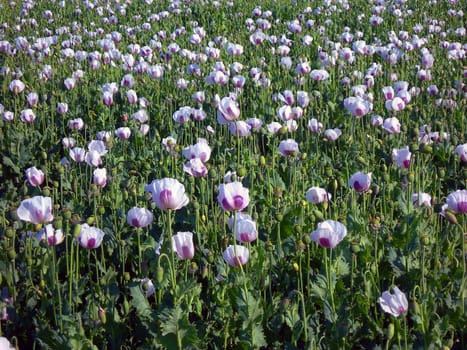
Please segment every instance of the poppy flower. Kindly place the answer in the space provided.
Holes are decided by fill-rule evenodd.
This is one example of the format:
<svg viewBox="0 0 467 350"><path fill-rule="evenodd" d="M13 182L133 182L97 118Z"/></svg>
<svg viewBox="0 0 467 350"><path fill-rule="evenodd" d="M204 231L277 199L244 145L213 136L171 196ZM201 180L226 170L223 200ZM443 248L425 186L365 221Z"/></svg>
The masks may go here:
<svg viewBox="0 0 467 350"><path fill-rule="evenodd" d="M360 192L365 192L369 190L371 184L372 174L371 172L367 174L361 172L357 172L351 176L348 182L349 186L351 187L357 192L362 193Z"/></svg>
<svg viewBox="0 0 467 350"><path fill-rule="evenodd" d="M219 193L217 199L223 210L228 211L240 211L247 207L250 201L249 194L249 190L243 186L241 182L235 181L237 182L233 182L225 184L221 184L219 187Z"/></svg>
<svg viewBox="0 0 467 350"><path fill-rule="evenodd" d="M152 222L153 218L153 216L151 212L145 208L134 207L128 211L127 216L127 223L132 226L135 227L139 228L148 226Z"/></svg>
<svg viewBox="0 0 467 350"><path fill-rule="evenodd" d="M394 316L397 317L404 313L408 311L408 302L406 296L398 287L392 288L392 293L389 291L385 291L382 295L378 300L379 303L384 312L389 313Z"/></svg>
<svg viewBox="0 0 467 350"><path fill-rule="evenodd" d="M87 224L83 224L77 237L78 242L83 248L90 249L94 249L99 247L105 235L103 231L98 228L90 226Z"/></svg>
<svg viewBox="0 0 467 350"><path fill-rule="evenodd" d="M17 215L19 219L25 221L30 222L34 224L40 224L53 221L51 197L35 196L28 199L23 200L17 210Z"/></svg>
<svg viewBox="0 0 467 350"><path fill-rule="evenodd" d="M185 193L185 189L184 185L177 180L172 178L165 178L161 179L154 180L149 184L145 186L144 191L151 192L153 200L160 209L165 210L178 210L184 207L189 203L189 199Z"/></svg>
<svg viewBox="0 0 467 350"><path fill-rule="evenodd" d="M229 245L224 251L222 254L225 262L231 266L236 267L238 267L244 265L248 262L249 258L249 249L243 246L237 245L234 247L233 245Z"/></svg>
<svg viewBox="0 0 467 350"><path fill-rule="evenodd" d="M317 229L310 233L310 239L316 242L325 248L333 248L339 244L347 234L347 230L345 226L341 223L333 220L326 220L326 221L319 223Z"/></svg>
<svg viewBox="0 0 467 350"><path fill-rule="evenodd" d="M177 253L178 257L183 260L188 259L193 259L195 251L193 240L193 232L177 232L177 234L172 237L172 247L173 251Z"/></svg>

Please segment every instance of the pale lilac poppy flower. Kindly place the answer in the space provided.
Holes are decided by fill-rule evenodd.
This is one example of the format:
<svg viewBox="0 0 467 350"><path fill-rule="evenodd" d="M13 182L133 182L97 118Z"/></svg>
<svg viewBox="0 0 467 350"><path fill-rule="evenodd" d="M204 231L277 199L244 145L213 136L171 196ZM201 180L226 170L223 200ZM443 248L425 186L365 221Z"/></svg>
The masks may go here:
<svg viewBox="0 0 467 350"><path fill-rule="evenodd" d="M53 221L51 197L35 196L28 199L23 200L17 210L17 215L19 219L25 221L30 222L34 224L40 224Z"/></svg>
<svg viewBox="0 0 467 350"><path fill-rule="evenodd" d="M241 137L251 136L251 127L247 122L243 121L235 121L230 123L229 124L229 129L230 133L234 136Z"/></svg>
<svg viewBox="0 0 467 350"><path fill-rule="evenodd" d="M384 121L382 117L379 115L372 115L370 119L370 124L375 127L377 127L382 126Z"/></svg>
<svg viewBox="0 0 467 350"><path fill-rule="evenodd" d="M335 129L329 129L325 130L324 135L329 141L335 141L342 135L342 131L338 128L333 128Z"/></svg>
<svg viewBox="0 0 467 350"><path fill-rule="evenodd" d="M448 209L452 210L454 213L459 214L457 213L463 214L467 213L467 190L458 190L456 191L451 193L447 196L446 201L447 206L448 204Z"/></svg>
<svg viewBox="0 0 467 350"><path fill-rule="evenodd" d="M83 129L84 125L84 122L82 118L75 118L77 119L70 120L69 125L70 129L75 130L79 130Z"/></svg>
<svg viewBox="0 0 467 350"><path fill-rule="evenodd" d="M280 131L282 127L282 125L280 123L276 122L272 122L266 125L266 127L267 131L273 134L278 134Z"/></svg>
<svg viewBox="0 0 467 350"><path fill-rule="evenodd" d="M263 122L261 119L257 118L250 118L246 120L246 122L251 128L251 130L255 130L257 131L261 129Z"/></svg>
<svg viewBox="0 0 467 350"><path fill-rule="evenodd" d="M306 198L307 202L315 204L323 203L324 202L328 202L332 197L333 196L324 189L319 187L312 187L307 190L306 194Z"/></svg>
<svg viewBox="0 0 467 350"><path fill-rule="evenodd" d="M40 185L44 182L45 176L43 171L35 167L31 167L27 169L26 168L25 174L29 184L34 187L36 187Z"/></svg>
<svg viewBox="0 0 467 350"><path fill-rule="evenodd" d="M33 109L26 109L21 111L20 116L21 121L25 122L26 123L33 123L36 118L36 116L32 110Z"/></svg>
<svg viewBox="0 0 467 350"><path fill-rule="evenodd" d="M126 91L126 95L127 101L129 104L136 104L138 100L138 97L136 91L132 89Z"/></svg>
<svg viewBox="0 0 467 350"><path fill-rule="evenodd" d="M170 136L162 139L161 144L167 152L171 153L171 154L175 153L175 151L177 144L177 140L174 138ZM191 157L190 158L191 160Z"/></svg>
<svg viewBox="0 0 467 350"><path fill-rule="evenodd" d="M66 137L62 138L62 141L61 141L64 148L69 148L69 149L74 147L76 143L76 140L74 138L70 137Z"/></svg>
<svg viewBox="0 0 467 350"><path fill-rule="evenodd" d="M33 107L37 105L39 98L38 94L34 92L30 92L26 97L27 103L29 107Z"/></svg>
<svg viewBox="0 0 467 350"><path fill-rule="evenodd" d="M90 226L86 223L81 226L80 231L76 239L81 246L86 249L94 249L100 246L105 235L103 231L98 228Z"/></svg>
<svg viewBox="0 0 467 350"><path fill-rule="evenodd" d="M5 350L16 350L16 348L12 346L8 339L4 337L0 337L0 349Z"/></svg>
<svg viewBox="0 0 467 350"><path fill-rule="evenodd" d="M151 279L147 278L142 278L144 279L138 279L138 282L141 282L143 290L145 291L145 295L147 298L154 294L156 290L154 285ZM161 253L157 254L160 255L160 254Z"/></svg>
<svg viewBox="0 0 467 350"><path fill-rule="evenodd" d="M3 112L2 116L2 120L8 122L9 122L13 121L14 117L14 113L11 111L7 111Z"/></svg>
<svg viewBox="0 0 467 350"><path fill-rule="evenodd" d="M91 151L86 152L85 158L85 162L90 166L95 167L102 165L102 160L101 156L99 152L94 150L89 150Z"/></svg>
<svg viewBox="0 0 467 350"><path fill-rule="evenodd" d="M240 114L240 109L238 104L235 100L230 97L225 97L220 100L220 102L218 108L218 120L220 124L226 124L238 118Z"/></svg>
<svg viewBox="0 0 467 350"><path fill-rule="evenodd" d="M9 85L9 90L15 94L18 94L22 92L25 88L25 84L20 80L16 79L12 81L11 81Z"/></svg>
<svg viewBox="0 0 467 350"><path fill-rule="evenodd" d="M293 115L292 114L292 108L288 105L282 105L278 110L277 115L280 120L285 121L292 119Z"/></svg>
<svg viewBox="0 0 467 350"><path fill-rule="evenodd" d="M388 313L396 317L397 317L404 313L408 311L408 302L406 297L404 293L400 291L399 287L395 287L391 289L393 289L393 293L389 293L391 292L386 290L378 300L379 303L384 312Z"/></svg>
<svg viewBox="0 0 467 350"><path fill-rule="evenodd" d="M105 168L98 168L93 171L93 184L102 188L106 186L107 180L107 172Z"/></svg>
<svg viewBox="0 0 467 350"><path fill-rule="evenodd" d="M242 266L246 264L248 262L249 258L249 249L243 246L237 245L234 247L233 245L229 245L224 251L222 255L225 262L231 266L236 267Z"/></svg>
<svg viewBox="0 0 467 350"><path fill-rule="evenodd" d="M348 182L349 186L353 188L355 191L360 193L368 191L370 188L372 176L371 172L366 174L361 172L358 172L353 174L350 178Z"/></svg>
<svg viewBox="0 0 467 350"><path fill-rule="evenodd" d="M132 114L132 119L139 123L145 123L148 121L149 117L147 112L145 109L141 109L136 112Z"/></svg>
<svg viewBox="0 0 467 350"><path fill-rule="evenodd" d="M398 166L402 168L409 168L410 166L411 153L408 146L404 147L406 148L400 149L393 149L392 152L392 158L394 163Z"/></svg>
<svg viewBox="0 0 467 350"><path fill-rule="evenodd" d="M459 145L458 145L455 150L456 152L459 156L461 161L463 162L467 162L467 143Z"/></svg>
<svg viewBox="0 0 467 350"><path fill-rule="evenodd" d="M68 109L68 104L66 103L57 103L57 112L59 115L63 115L67 113Z"/></svg>
<svg viewBox="0 0 467 350"><path fill-rule="evenodd" d="M183 168L184 172L192 176L197 177L204 177L208 174L208 170L207 168L199 158L193 158L186 162Z"/></svg>
<svg viewBox="0 0 467 350"><path fill-rule="evenodd" d="M127 138L128 140L131 135L131 129L127 127L121 127L117 129L116 129L114 133L118 138L126 140Z"/></svg>
<svg viewBox="0 0 467 350"><path fill-rule="evenodd" d="M153 200L160 209L165 210L178 210L184 207L189 203L189 199L185 193L185 189L184 185L177 180L172 178L164 178L160 179L154 180L144 188L146 192L151 192Z"/></svg>
<svg viewBox="0 0 467 350"><path fill-rule="evenodd" d="M134 207L128 211L127 216L127 223L132 226L138 228L145 227L151 224L152 220L153 220L153 216L151 212L145 208L135 207Z"/></svg>
<svg viewBox="0 0 467 350"><path fill-rule="evenodd" d="M240 182L237 181L232 183L222 184L219 187L219 193L217 199L223 210L228 211L240 211L247 207L250 201L249 194L249 190L243 186Z"/></svg>
<svg viewBox="0 0 467 350"><path fill-rule="evenodd" d="M384 130L391 134L396 134L401 132L401 125L399 121L396 117L392 117L390 118L386 118L384 121L382 126Z"/></svg>
<svg viewBox="0 0 467 350"><path fill-rule="evenodd" d="M193 232L177 232L172 238L172 250L177 253L178 257L183 260L187 259L191 259L194 257L195 249L193 241Z"/></svg>
<svg viewBox="0 0 467 350"><path fill-rule="evenodd" d="M310 76L312 80L317 81L323 81L328 79L329 77L329 73L326 71L321 69L319 70L315 70L311 71Z"/></svg>
<svg viewBox="0 0 467 350"><path fill-rule="evenodd" d="M76 163L84 162L85 160L86 152L84 148L76 147L69 149L69 155L73 161L78 162Z"/></svg>
<svg viewBox="0 0 467 350"><path fill-rule="evenodd" d="M39 242L43 240L46 240L48 246L52 246L57 245L63 242L64 240L64 236L62 230L58 229L56 230L53 226L52 224L48 224L40 230L36 235L35 237Z"/></svg>
<svg viewBox="0 0 467 350"><path fill-rule="evenodd" d="M278 149L280 154L285 157L294 156L298 155L299 151L298 143L294 140L292 139L288 139L280 142Z"/></svg>
<svg viewBox="0 0 467 350"><path fill-rule="evenodd" d="M422 206L431 207L432 205L432 196L426 193L420 192L418 193L412 194L412 201L414 205L419 207Z"/></svg>
<svg viewBox="0 0 467 350"><path fill-rule="evenodd" d="M308 121L308 128L311 132L315 133L319 133L321 132L323 128L323 124L316 119L314 118L313 118Z"/></svg>
<svg viewBox="0 0 467 350"><path fill-rule="evenodd" d="M206 140L202 139L198 139L198 143L194 145L189 146L183 149L182 153L185 158L189 160L191 159L198 158L204 163L208 161L209 161L211 154L211 149L209 145Z"/></svg>
<svg viewBox="0 0 467 350"><path fill-rule="evenodd" d="M320 245L325 248L333 248L337 246L344 238L347 234L347 230L345 226L341 223L333 220L327 220L318 224L318 226L316 230L310 233L310 239L316 242Z"/></svg>

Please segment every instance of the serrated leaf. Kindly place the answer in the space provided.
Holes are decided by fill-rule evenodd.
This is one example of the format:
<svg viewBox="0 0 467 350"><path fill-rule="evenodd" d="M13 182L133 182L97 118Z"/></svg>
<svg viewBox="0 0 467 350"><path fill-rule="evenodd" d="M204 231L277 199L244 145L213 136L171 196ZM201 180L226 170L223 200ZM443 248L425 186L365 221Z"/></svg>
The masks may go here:
<svg viewBox="0 0 467 350"><path fill-rule="evenodd" d="M21 173L20 169L12 160L12 159L6 156L3 156L2 163L3 161L3 165L5 165L11 168L16 174L20 175Z"/></svg>
<svg viewBox="0 0 467 350"><path fill-rule="evenodd" d="M140 284L141 283L134 282L130 284L130 292L132 299L132 303L136 310L138 315L143 318L147 318L151 317L151 308L146 296L145 295Z"/></svg>
<svg viewBox="0 0 467 350"><path fill-rule="evenodd" d="M252 337L251 342L252 340L252 345L257 348L267 345L264 334L263 328L260 323L255 323L257 324L253 324L252 333Z"/></svg>

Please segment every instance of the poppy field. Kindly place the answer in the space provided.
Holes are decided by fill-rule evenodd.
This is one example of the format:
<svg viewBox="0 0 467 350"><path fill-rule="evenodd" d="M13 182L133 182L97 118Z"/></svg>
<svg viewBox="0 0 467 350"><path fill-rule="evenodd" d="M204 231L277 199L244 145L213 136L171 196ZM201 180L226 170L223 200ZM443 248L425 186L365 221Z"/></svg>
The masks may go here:
<svg viewBox="0 0 467 350"><path fill-rule="evenodd" d="M100 0L48 1L19 0L0 2L0 349L467 349L467 294L466 273L467 203L466 31L462 1L369 0L279 1L211 0Z"/></svg>

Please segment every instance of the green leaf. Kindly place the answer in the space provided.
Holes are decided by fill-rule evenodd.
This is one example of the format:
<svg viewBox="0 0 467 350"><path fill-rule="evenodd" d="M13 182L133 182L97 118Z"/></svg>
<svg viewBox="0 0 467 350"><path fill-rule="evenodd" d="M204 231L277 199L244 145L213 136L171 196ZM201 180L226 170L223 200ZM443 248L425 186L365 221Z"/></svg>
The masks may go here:
<svg viewBox="0 0 467 350"><path fill-rule="evenodd" d="M12 161L12 159L6 156L3 156L3 165L5 165L11 168L13 171L14 172L19 175L21 174L20 168Z"/></svg>
<svg viewBox="0 0 467 350"><path fill-rule="evenodd" d="M151 308L146 296L143 291L140 283L136 282L132 282L129 287L132 298L132 303L136 310L138 315L143 318L151 318Z"/></svg>

